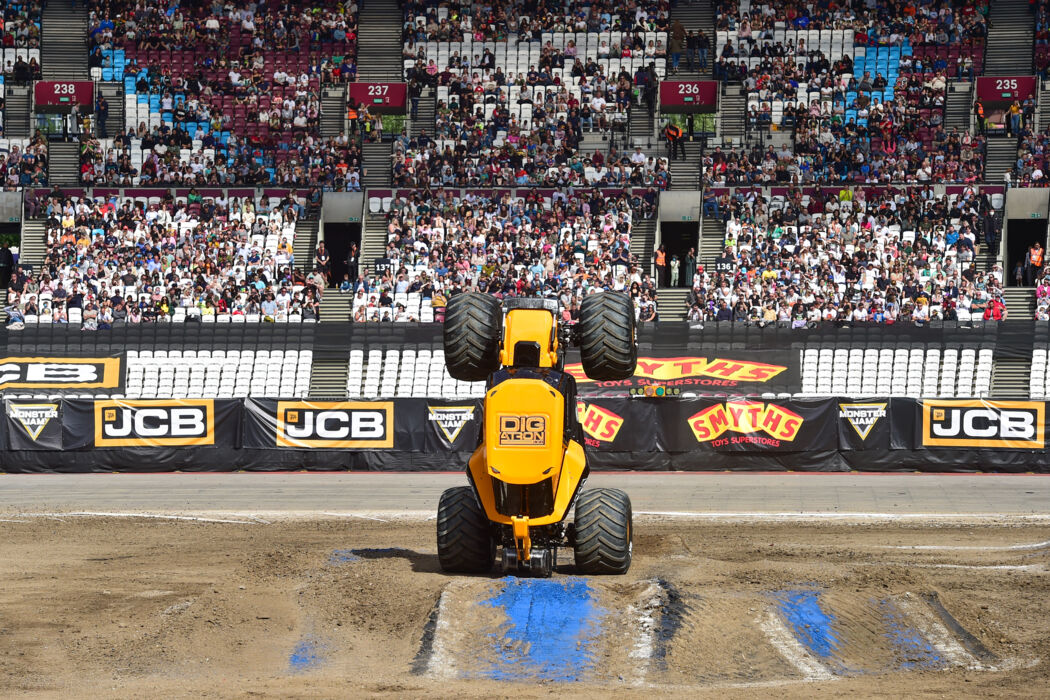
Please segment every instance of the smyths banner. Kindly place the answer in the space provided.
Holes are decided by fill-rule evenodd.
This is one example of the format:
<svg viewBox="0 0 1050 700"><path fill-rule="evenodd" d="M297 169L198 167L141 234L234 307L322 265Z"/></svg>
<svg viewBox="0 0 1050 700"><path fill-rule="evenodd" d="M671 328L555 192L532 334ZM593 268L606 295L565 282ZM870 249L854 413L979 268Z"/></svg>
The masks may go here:
<svg viewBox="0 0 1050 700"><path fill-rule="evenodd" d="M799 358L797 352L751 351L732 351L702 355L675 353L642 349L634 376L622 381L593 381L585 375L577 353L570 352L565 370L577 378L579 396L628 396L642 394L647 386L663 386L672 396L684 392L711 395L753 395L771 393L798 392L800 384Z"/></svg>

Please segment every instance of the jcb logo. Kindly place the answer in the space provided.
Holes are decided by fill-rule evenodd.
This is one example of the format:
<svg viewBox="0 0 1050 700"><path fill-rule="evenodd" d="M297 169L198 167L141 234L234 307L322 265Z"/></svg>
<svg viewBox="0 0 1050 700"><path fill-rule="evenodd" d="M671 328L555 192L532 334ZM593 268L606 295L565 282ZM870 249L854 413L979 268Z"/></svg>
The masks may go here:
<svg viewBox="0 0 1050 700"><path fill-rule="evenodd" d="M67 358L9 357L0 359L0 390L9 388L72 389L115 388L121 386L121 358Z"/></svg>
<svg viewBox="0 0 1050 700"><path fill-rule="evenodd" d="M623 424L623 418L608 409L592 404L588 404L581 401L577 403L577 416L585 433L595 439L604 442L613 442Z"/></svg>
<svg viewBox="0 0 1050 700"><path fill-rule="evenodd" d="M95 445L99 447L153 446L201 446L214 444L214 402L210 400L143 400L139 401L97 401L94 406L95 420Z"/></svg>
<svg viewBox="0 0 1050 700"><path fill-rule="evenodd" d="M1008 401L944 401L925 401L922 406L923 446L930 446L1021 449L1043 449L1045 442L1045 404L1038 402Z"/></svg>
<svg viewBox="0 0 1050 700"><path fill-rule="evenodd" d="M746 402L728 402L724 404L716 404L695 414L687 419L697 441L702 442L714 440L727 431L742 433L766 433L771 439L793 441L797 436L804 420L801 416L780 405Z"/></svg>
<svg viewBox="0 0 1050 700"><path fill-rule="evenodd" d="M322 448L365 449L393 448L393 402L303 402L279 401L277 407L278 418L276 442L278 446L304 448L318 447Z"/></svg>
<svg viewBox="0 0 1050 700"><path fill-rule="evenodd" d="M505 415L499 415L499 423L500 431L499 442L500 446L542 446L546 445L547 423L547 417L543 415Z"/></svg>

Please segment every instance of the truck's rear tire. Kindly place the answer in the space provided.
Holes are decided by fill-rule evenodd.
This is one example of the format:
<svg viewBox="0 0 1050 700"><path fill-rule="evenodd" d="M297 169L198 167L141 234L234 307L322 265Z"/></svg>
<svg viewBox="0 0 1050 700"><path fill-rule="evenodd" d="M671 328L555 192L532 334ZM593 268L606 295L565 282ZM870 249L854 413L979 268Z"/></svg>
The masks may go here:
<svg viewBox="0 0 1050 700"><path fill-rule="evenodd" d="M633 302L629 296L622 293L605 292L585 296L580 306L579 337L583 369L587 376L598 381L622 380L633 376L637 362L637 351Z"/></svg>
<svg viewBox="0 0 1050 700"><path fill-rule="evenodd" d="M597 488L583 491L580 495L575 508L575 524L574 557L577 570L585 574L626 574L632 561L633 541L632 511L629 496L621 490L608 488Z"/></svg>
<svg viewBox="0 0 1050 700"><path fill-rule="evenodd" d="M445 490L440 497L437 520L437 542L439 562L442 569L449 572L472 573L484 573L491 570L495 557L495 541L492 537L490 524L471 487L461 486Z"/></svg>
<svg viewBox="0 0 1050 700"><path fill-rule="evenodd" d="M446 308L443 335L445 361L449 374L455 379L463 381L484 381L500 367L499 349L502 321L502 308L499 300L487 294L472 292L459 294L450 299Z"/></svg>

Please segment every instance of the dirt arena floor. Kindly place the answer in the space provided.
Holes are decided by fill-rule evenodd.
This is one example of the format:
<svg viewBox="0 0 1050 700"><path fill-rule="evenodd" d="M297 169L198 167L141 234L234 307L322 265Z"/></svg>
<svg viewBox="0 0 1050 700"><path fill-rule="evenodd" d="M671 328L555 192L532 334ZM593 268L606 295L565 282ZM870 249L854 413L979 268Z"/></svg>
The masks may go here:
<svg viewBox="0 0 1050 700"><path fill-rule="evenodd" d="M638 517L634 564L628 576L587 580L604 615L601 631L590 641L590 669L571 681L496 678L481 667L491 636L474 631L500 629L494 610L472 600L508 591L512 579L449 577L438 570L432 522L302 519L227 523L82 517L26 518L10 515L0 525L0 696L69 697L654 697L961 697L1044 697L1050 674L1050 527L999 523L926 527L886 524L716 524ZM768 609L786 611L784 591L820 591L822 609L834 611L836 640L821 673L807 675L794 642L777 643L767 624L786 629ZM952 641L936 648L954 650L969 662L943 664L925 641L894 640L878 626L899 615L951 631ZM635 618L647 616L656 646L637 654L630 641ZM565 554L552 585L577 583ZM437 637L450 664L443 669L435 660ZM448 602L434 629L438 600ZM902 658L901 648L914 650L915 658Z"/></svg>

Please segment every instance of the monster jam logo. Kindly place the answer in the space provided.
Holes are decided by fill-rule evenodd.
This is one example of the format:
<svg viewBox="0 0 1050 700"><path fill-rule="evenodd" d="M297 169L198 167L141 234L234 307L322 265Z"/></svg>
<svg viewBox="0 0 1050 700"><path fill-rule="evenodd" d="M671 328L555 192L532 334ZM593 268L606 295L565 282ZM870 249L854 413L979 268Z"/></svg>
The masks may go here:
<svg viewBox="0 0 1050 700"><path fill-rule="evenodd" d="M931 400L922 402L922 445L927 446L937 446L1004 449L1042 449L1045 444L1045 404L1041 402L1009 401Z"/></svg>
<svg viewBox="0 0 1050 700"><path fill-rule="evenodd" d="M862 440L866 440L872 429L879 420L886 417L886 403L857 403L849 404L843 403L839 405L840 410L839 417L848 421Z"/></svg>
<svg viewBox="0 0 1050 700"><path fill-rule="evenodd" d="M587 443L592 446L598 446L599 442L611 443L615 440L618 433L623 424L623 418L610 410L596 405L578 401L577 406L577 413L578 419L585 433L592 439L588 439Z"/></svg>
<svg viewBox="0 0 1050 700"><path fill-rule="evenodd" d="M76 389L119 388L122 383L122 358L60 358L38 357L8 357L0 359L0 390L10 388L51 389Z"/></svg>
<svg viewBox="0 0 1050 700"><path fill-rule="evenodd" d="M193 400L168 399L164 400L111 401L107 400L96 401L94 405L95 427L95 447L157 446L195 446L214 445L214 401L209 399Z"/></svg>
<svg viewBox="0 0 1050 700"><path fill-rule="evenodd" d="M38 439L44 429L52 419L58 418L58 404L49 403L39 404L19 404L9 403L7 407L7 415L13 420L17 421L34 441Z"/></svg>
<svg viewBox="0 0 1050 700"><path fill-rule="evenodd" d="M500 414L499 419L499 445L505 447L541 447L546 445L547 427L547 415L516 415Z"/></svg>
<svg viewBox="0 0 1050 700"><path fill-rule="evenodd" d="M719 358L687 357L663 358L639 357L634 377L620 383L624 386L636 386L656 382L669 385L733 387L743 383L765 383L787 370L786 366ZM573 375L579 383L592 382L583 371L582 364L576 363L565 366L565 371Z"/></svg>
<svg viewBox="0 0 1050 700"><path fill-rule="evenodd" d="M393 447L393 424L394 402L313 402L279 401L277 405L277 427L276 444L282 447L311 448L376 449Z"/></svg>
<svg viewBox="0 0 1050 700"><path fill-rule="evenodd" d="M474 406L428 406L428 421L435 424L447 440L449 444L453 444L467 422L474 419Z"/></svg>
<svg viewBox="0 0 1050 700"><path fill-rule="evenodd" d="M804 421L802 417L782 406L757 402L729 402L711 406L695 414L687 420L697 442L709 442L716 447L743 443L778 447L785 441L790 442L795 440ZM747 435L722 438L725 432L743 433ZM754 433L763 433L766 435L750 435Z"/></svg>

